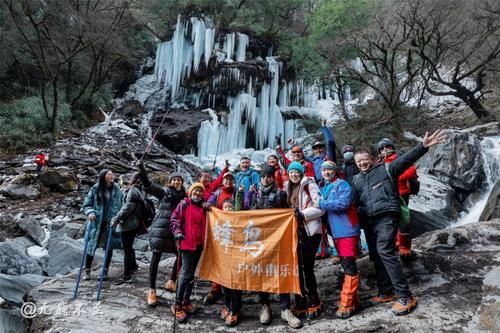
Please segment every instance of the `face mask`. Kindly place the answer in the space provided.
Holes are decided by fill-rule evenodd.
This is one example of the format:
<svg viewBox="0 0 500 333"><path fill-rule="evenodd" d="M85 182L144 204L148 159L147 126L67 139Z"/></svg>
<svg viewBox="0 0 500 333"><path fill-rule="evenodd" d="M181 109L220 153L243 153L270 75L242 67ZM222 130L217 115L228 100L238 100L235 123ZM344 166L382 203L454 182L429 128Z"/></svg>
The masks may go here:
<svg viewBox="0 0 500 333"><path fill-rule="evenodd" d="M202 198L192 197L191 196L191 200L196 203L198 203L202 201Z"/></svg>
<svg viewBox="0 0 500 333"><path fill-rule="evenodd" d="M354 153L349 151L347 152L346 152L343 154L344 160L352 160L354 156Z"/></svg>

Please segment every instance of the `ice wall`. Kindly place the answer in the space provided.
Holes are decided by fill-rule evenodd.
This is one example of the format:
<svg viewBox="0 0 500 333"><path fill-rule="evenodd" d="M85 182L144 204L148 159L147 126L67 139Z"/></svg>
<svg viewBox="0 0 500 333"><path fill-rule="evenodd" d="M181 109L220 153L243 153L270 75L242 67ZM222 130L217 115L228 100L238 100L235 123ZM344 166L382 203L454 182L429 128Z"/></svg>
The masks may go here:
<svg viewBox="0 0 500 333"><path fill-rule="evenodd" d="M276 141L275 137L281 135L282 142L287 138L301 135L297 120L287 119L286 114L291 111L310 108L315 97L309 86L301 80L293 81L285 81L282 77L282 63L272 56L266 58L270 81L256 86L257 79L250 73L240 70L237 63L247 62L247 49L249 45L249 37L241 33L218 34L209 20L198 18L183 19L179 16L177 22L176 29L171 40L158 45L155 69L155 77L159 85L163 86L166 92L170 92L170 101L173 106L188 100L195 106L207 105L212 120L203 122L198 133L197 156L223 153L248 146L258 149L275 146ZM181 86L182 82L209 65L212 55L217 62L231 65L221 67L217 75L211 77L210 87L205 91L189 91ZM224 98L229 113L222 117L217 115L214 109L221 109L216 103L217 92L230 90L231 94Z"/></svg>

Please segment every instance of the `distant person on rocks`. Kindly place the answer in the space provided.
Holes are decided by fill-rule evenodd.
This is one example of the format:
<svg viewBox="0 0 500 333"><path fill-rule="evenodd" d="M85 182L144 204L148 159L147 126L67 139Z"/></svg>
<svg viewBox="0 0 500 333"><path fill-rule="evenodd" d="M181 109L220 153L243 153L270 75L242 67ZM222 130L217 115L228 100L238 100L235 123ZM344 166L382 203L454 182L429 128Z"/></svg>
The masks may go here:
<svg viewBox="0 0 500 333"><path fill-rule="evenodd" d="M356 264L358 241L359 243L360 230L356 210L353 204L351 187L347 181L340 179L337 175L337 165L332 161L326 161L322 163L321 170L324 179L319 184L322 194L322 198L314 205L326 212L328 222L330 226L340 260L341 265L345 274L338 309L336 313L337 317L344 319L350 317L359 305L359 299L357 293L359 285L359 276Z"/></svg>
<svg viewBox="0 0 500 333"><path fill-rule="evenodd" d="M240 188L240 185L243 185L244 189L244 193L248 192L248 191L252 185L258 185L260 181L260 176L258 171L251 167L251 159L248 157L242 157L239 164L240 170L239 172L235 174L235 188Z"/></svg>
<svg viewBox="0 0 500 333"><path fill-rule="evenodd" d="M48 160L48 154L46 155L42 149L35 157L33 162L36 164L36 173L40 173L44 165L46 165L46 164Z"/></svg>
<svg viewBox="0 0 500 333"><path fill-rule="evenodd" d="M174 235L180 253L181 265L176 294L176 301L170 309L179 322L183 323L187 321L187 315L195 313L195 308L190 301L194 280L194 273L202 252L205 238L206 222L206 210L210 207L203 200L204 185L198 182L191 185L188 191L188 196L180 202L172 214L170 228Z"/></svg>
<svg viewBox="0 0 500 333"><path fill-rule="evenodd" d="M410 166L428 151L428 147L444 142L445 136L439 129L431 135L425 134L423 141L411 150L393 161L386 170L384 163L378 163L368 150L360 150L355 153L354 157L360 173L353 178L353 196L357 206L359 219L364 230L369 249L369 256L375 267L378 290L378 294L369 301L373 305L395 301L392 310L395 315L404 315L409 313L417 306L417 301L411 292L397 256L394 242L401 213L400 214L399 192L396 186L398 177Z"/></svg>
<svg viewBox="0 0 500 333"><path fill-rule="evenodd" d="M396 239L397 246L399 249L399 255L404 258L407 258L411 256L411 246L410 223L399 223ZM398 178L398 186L399 194L406 204L407 205L409 204L410 190L409 181L412 179L417 179L417 171L415 165L410 165ZM389 138L385 138L378 142L377 146L379 155L379 159L385 163L391 163L397 159L398 155L396 151L394 143Z"/></svg>
<svg viewBox="0 0 500 333"><path fill-rule="evenodd" d="M105 265L103 280L106 281L113 253L113 249L120 248L121 244L120 236L115 229L110 227L110 223L113 217L115 217L121 208L122 202L123 194L118 185L114 183L114 175L112 171L108 169L104 169L99 172L98 181L90 190L86 196L83 203L83 210L88 219L91 223L91 230L89 234L89 238L83 276L83 280L90 280L91 276L91 267L97 247L99 246L104 248L108 237L108 233L112 231L110 247Z"/></svg>
<svg viewBox="0 0 500 333"><path fill-rule="evenodd" d="M135 173L131 178L129 182L130 186L124 195L124 201L120 210L111 221L111 226L116 227L116 231L121 234L122 245L124 254L124 268L122 277L113 282L113 284L118 285L132 282L132 275L138 271L139 267L136 261L135 252L133 246L135 238L138 233L142 223L141 218L144 209L141 205L142 199L146 196L138 173Z"/></svg>
<svg viewBox="0 0 500 333"><path fill-rule="evenodd" d="M183 185L183 179L182 175L176 173L170 174L168 186L162 187L152 183L148 177L143 164L138 162L139 176L144 186L144 191L156 197L159 201L158 209L148 233L150 247L153 253L151 259L149 271L150 287L147 298L147 304L151 306L157 306L156 280L158 272L158 268L162 253L173 253L177 254L174 236L170 229L171 225L171 216L173 211L182 199L186 198L186 192ZM172 268L170 279L165 285L165 289L175 291L175 282L177 275L177 257Z"/></svg>

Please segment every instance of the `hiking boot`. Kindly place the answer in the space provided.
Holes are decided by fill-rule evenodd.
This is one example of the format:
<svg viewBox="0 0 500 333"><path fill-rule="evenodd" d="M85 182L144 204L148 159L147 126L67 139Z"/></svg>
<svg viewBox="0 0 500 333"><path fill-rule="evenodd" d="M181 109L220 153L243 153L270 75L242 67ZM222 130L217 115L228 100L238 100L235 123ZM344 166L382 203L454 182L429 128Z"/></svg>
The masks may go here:
<svg viewBox="0 0 500 333"><path fill-rule="evenodd" d="M182 308L186 314L192 315L193 314L196 312L196 307L190 302L183 302L182 307Z"/></svg>
<svg viewBox="0 0 500 333"><path fill-rule="evenodd" d="M294 314L293 315L299 318L303 318L305 317L307 313L307 309L303 307L297 306L296 306L290 311Z"/></svg>
<svg viewBox="0 0 500 333"><path fill-rule="evenodd" d="M415 308L417 304L417 300L414 296L410 296L408 297L402 297L397 300L394 304L392 308L392 312L396 315L405 315L409 313Z"/></svg>
<svg viewBox="0 0 500 333"><path fill-rule="evenodd" d="M165 284L164 289L165 287L165 290L172 292L176 292L176 282L172 280L168 280Z"/></svg>
<svg viewBox="0 0 500 333"><path fill-rule="evenodd" d="M188 322L187 321L187 315L185 311L183 309L181 305L172 304L171 308L171 312L176 318L177 322L182 323Z"/></svg>
<svg viewBox="0 0 500 333"><path fill-rule="evenodd" d="M204 300L204 304L209 305L214 304L222 295L223 294L219 291L212 289L207 295Z"/></svg>
<svg viewBox="0 0 500 333"><path fill-rule="evenodd" d="M231 311L227 316L225 320L225 322L226 326L231 327L237 326L239 322L239 314L233 314Z"/></svg>
<svg viewBox="0 0 500 333"><path fill-rule="evenodd" d="M147 297L147 304L150 306L156 306L157 304L157 299L156 290L150 290Z"/></svg>
<svg viewBox="0 0 500 333"><path fill-rule="evenodd" d="M126 283L132 283L133 281L132 277L130 276L123 276L118 279L112 282L114 283L111 284L116 285L120 285Z"/></svg>
<svg viewBox="0 0 500 333"><path fill-rule="evenodd" d="M371 306L375 306L381 304L387 303L395 301L397 297L396 295L392 293L393 294L383 294L375 296L369 299L367 303Z"/></svg>
<svg viewBox="0 0 500 333"><path fill-rule="evenodd" d="M272 319L272 315L270 306L267 304L263 304L259 315L260 321L260 323L264 325L268 325L271 323Z"/></svg>
<svg viewBox="0 0 500 333"><path fill-rule="evenodd" d="M83 273L83 275L82 279L85 281L87 281L91 279L91 270L89 269L85 269Z"/></svg>
<svg viewBox="0 0 500 333"><path fill-rule="evenodd" d="M322 305L321 303L320 303L316 305L312 305L307 308L306 316L308 320L311 320L316 318L323 312Z"/></svg>
<svg viewBox="0 0 500 333"><path fill-rule="evenodd" d="M291 328L298 328L302 327L302 321L293 314L291 310L287 309L281 311L281 318L284 322L285 320Z"/></svg>
<svg viewBox="0 0 500 333"><path fill-rule="evenodd" d="M102 281L107 281L108 279L108 271L105 269L103 274ZM99 273L97 280L100 281L101 279L101 273Z"/></svg>
<svg viewBox="0 0 500 333"><path fill-rule="evenodd" d="M228 308L224 305L221 311L220 318L225 321L226 318L229 314L229 312Z"/></svg>
<svg viewBox="0 0 500 333"><path fill-rule="evenodd" d="M337 317L341 319L346 319L350 317L359 306L360 302L357 293L359 286L359 275L357 274L355 275L345 275L342 289L340 295L340 300L338 304L338 309L336 313Z"/></svg>

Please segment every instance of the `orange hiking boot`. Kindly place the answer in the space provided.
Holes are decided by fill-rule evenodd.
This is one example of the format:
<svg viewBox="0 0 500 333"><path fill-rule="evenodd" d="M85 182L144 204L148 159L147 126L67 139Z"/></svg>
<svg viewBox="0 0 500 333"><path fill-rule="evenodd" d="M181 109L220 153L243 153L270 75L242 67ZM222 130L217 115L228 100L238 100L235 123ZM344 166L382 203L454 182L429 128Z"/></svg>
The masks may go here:
<svg viewBox="0 0 500 333"><path fill-rule="evenodd" d="M229 311L227 307L224 305L221 311L220 318L225 321L227 316L229 315Z"/></svg>
<svg viewBox="0 0 500 333"><path fill-rule="evenodd" d="M150 306L156 306L157 304L157 297L156 290L152 289L150 289L150 290L147 297L147 304Z"/></svg>
<svg viewBox="0 0 500 333"><path fill-rule="evenodd" d="M383 294L372 297L368 302L369 305L373 306L377 305L391 302L395 301L397 297L396 296L396 295L392 293L390 294Z"/></svg>
<svg viewBox="0 0 500 333"><path fill-rule="evenodd" d="M323 312L323 308L322 303L321 303L314 305L310 305L307 309L306 315L307 319L311 320L317 318Z"/></svg>
<svg viewBox="0 0 500 333"><path fill-rule="evenodd" d="M396 315L405 315L409 313L415 308L417 304L417 300L414 296L410 296L408 297L402 297L397 300L394 304L392 310L392 312Z"/></svg>
<svg viewBox="0 0 500 333"><path fill-rule="evenodd" d="M172 280L169 280L165 283L164 288L166 290L172 292L176 292L176 282Z"/></svg>
<svg viewBox="0 0 500 333"><path fill-rule="evenodd" d="M187 322L187 315L182 306L180 305L172 304L171 308L171 312L176 318L176 319L179 323L183 323Z"/></svg>
<svg viewBox="0 0 500 333"><path fill-rule="evenodd" d="M225 322L226 326L231 327L238 325L239 321L239 314L233 314L231 311L227 316L225 320Z"/></svg>
<svg viewBox="0 0 500 333"><path fill-rule="evenodd" d="M347 319L356 311L359 306L359 300L357 295L357 291L359 286L359 275L357 274L353 276L349 275L345 275L343 286L341 292L341 297L338 309L336 313L337 317L343 319Z"/></svg>

